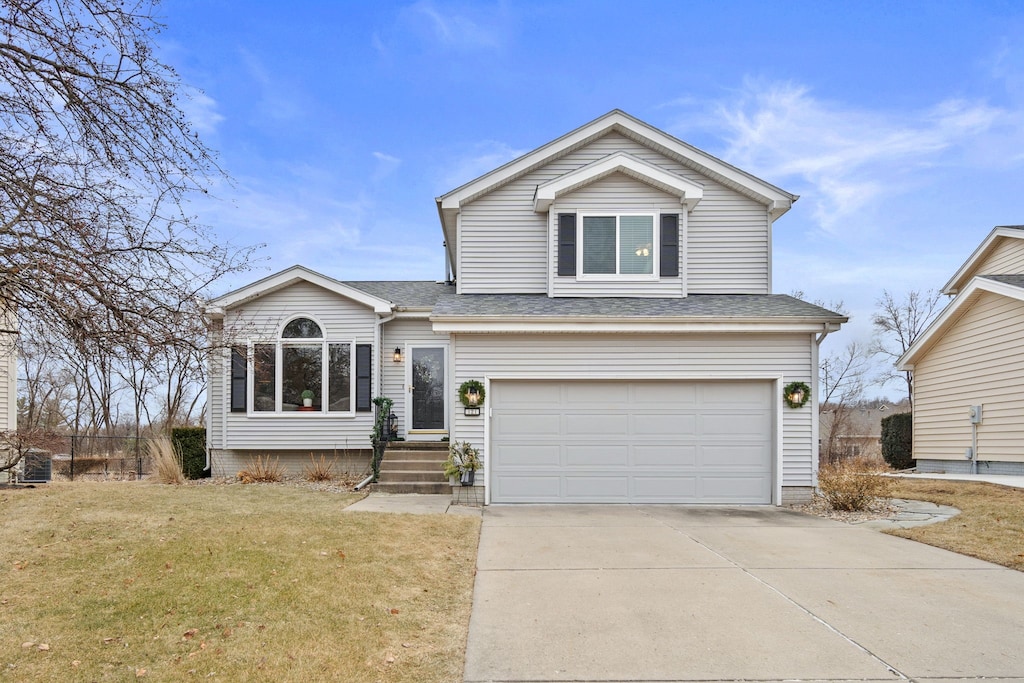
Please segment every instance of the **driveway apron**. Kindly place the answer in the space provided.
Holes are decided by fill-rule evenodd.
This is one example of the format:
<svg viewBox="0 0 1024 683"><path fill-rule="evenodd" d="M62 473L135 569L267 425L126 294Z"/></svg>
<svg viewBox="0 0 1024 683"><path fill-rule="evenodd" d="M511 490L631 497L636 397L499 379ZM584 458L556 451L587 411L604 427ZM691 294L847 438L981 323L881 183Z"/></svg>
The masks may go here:
<svg viewBox="0 0 1024 683"><path fill-rule="evenodd" d="M491 506L484 513L465 671L465 682L569 681L904 680L1000 678L1024 680L1024 574L907 540L784 509L763 507L719 508L664 506Z"/></svg>

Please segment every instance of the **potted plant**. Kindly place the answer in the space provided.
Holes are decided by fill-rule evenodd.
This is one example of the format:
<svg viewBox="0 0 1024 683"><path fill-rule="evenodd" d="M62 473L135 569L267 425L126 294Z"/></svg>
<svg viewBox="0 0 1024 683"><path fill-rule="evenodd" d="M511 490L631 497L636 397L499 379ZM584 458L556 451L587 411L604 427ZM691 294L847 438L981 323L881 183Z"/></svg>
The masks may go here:
<svg viewBox="0 0 1024 683"><path fill-rule="evenodd" d="M448 457L444 465L444 473L452 480L457 478L462 486L473 486L475 478L475 473L481 466L478 450L473 447L469 442L454 442L450 445Z"/></svg>
<svg viewBox="0 0 1024 683"><path fill-rule="evenodd" d="M304 407L312 407L314 396L313 391L306 389L300 394Z"/></svg>

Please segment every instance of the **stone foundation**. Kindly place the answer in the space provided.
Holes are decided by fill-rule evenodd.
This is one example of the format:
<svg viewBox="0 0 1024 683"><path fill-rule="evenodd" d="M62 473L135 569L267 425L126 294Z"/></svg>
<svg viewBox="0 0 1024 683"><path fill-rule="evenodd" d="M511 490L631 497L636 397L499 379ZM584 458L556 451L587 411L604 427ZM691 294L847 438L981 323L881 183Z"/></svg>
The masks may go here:
<svg viewBox="0 0 1024 683"><path fill-rule="evenodd" d="M814 487L806 486L784 486L782 489L782 504L786 506L799 505L811 502L815 489Z"/></svg>

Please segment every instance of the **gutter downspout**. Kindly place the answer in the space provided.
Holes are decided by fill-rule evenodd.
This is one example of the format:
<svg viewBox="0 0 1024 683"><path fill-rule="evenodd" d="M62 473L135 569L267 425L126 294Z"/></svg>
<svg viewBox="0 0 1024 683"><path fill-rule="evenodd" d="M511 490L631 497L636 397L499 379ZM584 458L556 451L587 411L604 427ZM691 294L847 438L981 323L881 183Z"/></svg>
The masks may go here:
<svg viewBox="0 0 1024 683"><path fill-rule="evenodd" d="M820 430L819 401L817 397L817 392L820 388L819 384L815 381L815 389L812 393L812 471L816 487L819 468L820 454ZM814 337L815 345L812 351L813 368L816 376L818 374L820 363L820 345L831 332L836 331L829 323L825 323L821 332Z"/></svg>

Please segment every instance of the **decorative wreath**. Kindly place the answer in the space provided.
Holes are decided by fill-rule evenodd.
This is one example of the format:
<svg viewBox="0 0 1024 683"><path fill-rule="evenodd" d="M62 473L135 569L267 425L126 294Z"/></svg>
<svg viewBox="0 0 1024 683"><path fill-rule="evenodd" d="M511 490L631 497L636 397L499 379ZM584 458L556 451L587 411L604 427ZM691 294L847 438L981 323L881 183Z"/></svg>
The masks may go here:
<svg viewBox="0 0 1024 683"><path fill-rule="evenodd" d="M789 408L801 408L810 400L811 394L811 389L806 383L800 382L792 382L785 386L783 392L783 397L784 401ZM794 400L790 398L795 395L800 396L799 400Z"/></svg>
<svg viewBox="0 0 1024 683"><path fill-rule="evenodd" d="M460 385L459 392L459 398L461 403L467 407L479 407L484 404L485 394L485 390L483 385L480 381L474 380L467 380ZM475 404L469 402L468 395L471 389L480 396L478 400Z"/></svg>

